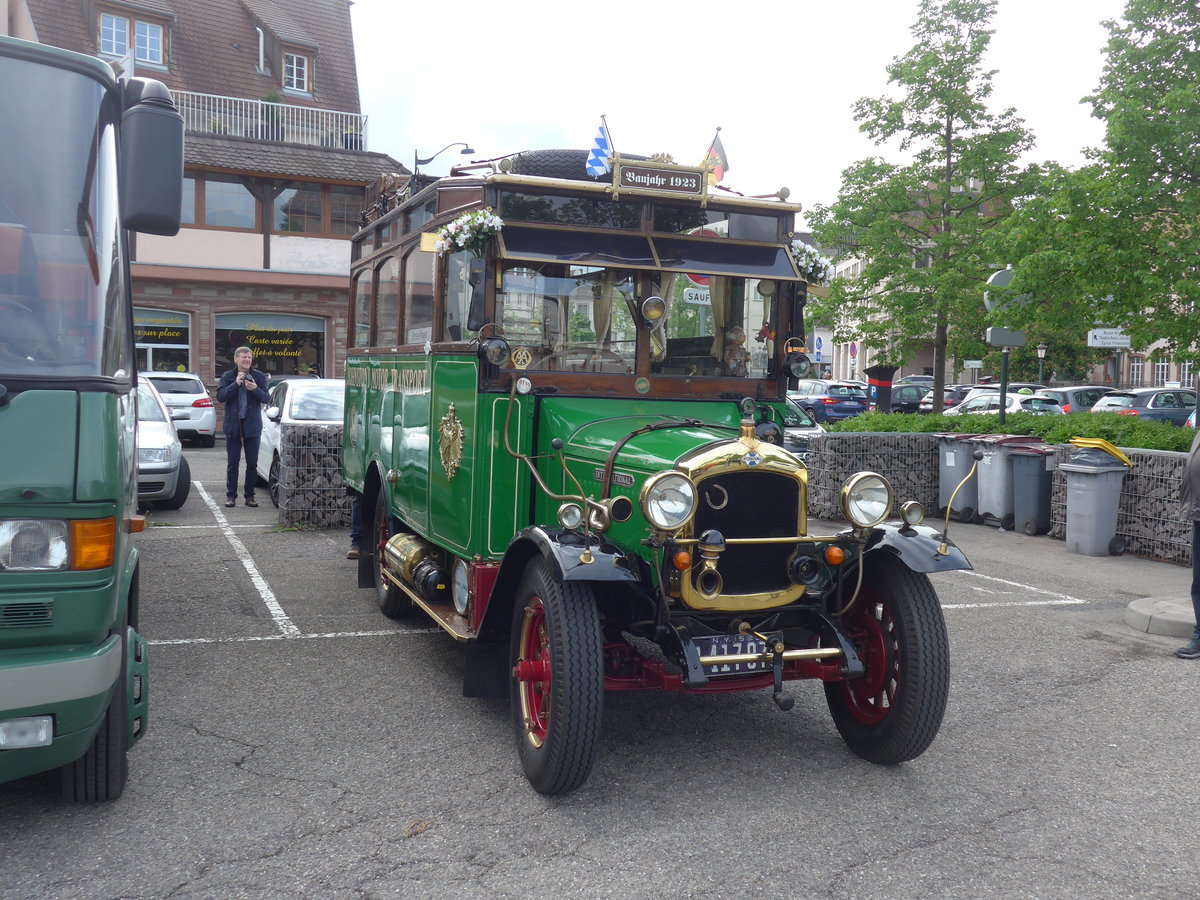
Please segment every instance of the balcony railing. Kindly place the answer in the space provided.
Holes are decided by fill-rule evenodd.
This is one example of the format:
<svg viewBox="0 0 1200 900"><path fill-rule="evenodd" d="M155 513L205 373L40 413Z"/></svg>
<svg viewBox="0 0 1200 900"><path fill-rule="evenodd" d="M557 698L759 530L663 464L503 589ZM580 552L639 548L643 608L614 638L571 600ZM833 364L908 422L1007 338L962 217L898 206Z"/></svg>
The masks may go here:
<svg viewBox="0 0 1200 900"><path fill-rule="evenodd" d="M230 136L359 150L367 150L367 116L348 112L184 91L173 91L173 97L184 119L186 132L220 136Z"/></svg>

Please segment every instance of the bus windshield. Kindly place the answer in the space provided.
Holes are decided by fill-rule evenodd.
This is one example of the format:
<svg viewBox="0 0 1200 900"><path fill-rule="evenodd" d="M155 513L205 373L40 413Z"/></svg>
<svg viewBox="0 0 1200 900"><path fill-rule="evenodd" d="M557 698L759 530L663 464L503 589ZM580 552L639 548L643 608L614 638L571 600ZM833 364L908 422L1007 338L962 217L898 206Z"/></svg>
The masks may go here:
<svg viewBox="0 0 1200 900"><path fill-rule="evenodd" d="M41 65L21 59L0 57L0 84L21 86L0 93L0 131L5 143L5 164L0 169L0 376L36 380L46 377L129 377L128 312L122 302L124 271L120 263L122 234L118 222L115 128L104 85L80 73Z"/></svg>

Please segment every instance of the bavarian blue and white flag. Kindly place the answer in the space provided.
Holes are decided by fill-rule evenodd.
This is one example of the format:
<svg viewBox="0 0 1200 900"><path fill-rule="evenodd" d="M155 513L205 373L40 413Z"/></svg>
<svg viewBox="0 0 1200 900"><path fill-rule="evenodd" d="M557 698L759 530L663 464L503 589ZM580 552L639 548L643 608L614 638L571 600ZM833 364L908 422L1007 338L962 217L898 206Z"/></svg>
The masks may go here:
<svg viewBox="0 0 1200 900"><path fill-rule="evenodd" d="M602 121L587 159L585 166L586 171L589 176L598 177L611 172L612 144L606 123L602 117Z"/></svg>

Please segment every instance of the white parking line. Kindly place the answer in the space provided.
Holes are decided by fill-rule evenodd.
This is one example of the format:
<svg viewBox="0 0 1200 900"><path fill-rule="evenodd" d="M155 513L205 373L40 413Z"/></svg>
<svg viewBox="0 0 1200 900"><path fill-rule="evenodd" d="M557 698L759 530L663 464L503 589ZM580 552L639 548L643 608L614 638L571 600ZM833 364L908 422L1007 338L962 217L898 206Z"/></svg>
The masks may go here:
<svg viewBox="0 0 1200 900"><path fill-rule="evenodd" d="M396 635L411 635L441 633L441 629L435 626L429 628L400 630L395 629L387 630L309 634L305 633L219 638L197 638L154 640L148 642L153 646L200 644L217 644L251 642L260 642L299 639L310 639L364 637Z"/></svg>
<svg viewBox="0 0 1200 900"><path fill-rule="evenodd" d="M943 574L958 576L967 576L981 579L1010 587L1016 592L1024 594L1043 594L1049 599L1001 601L977 603L941 603L943 609L968 609L1006 607L1020 607L1054 605L1070 605L1087 604L1089 600L1077 598L1060 593L1017 582L986 575L970 570L957 570ZM967 586L981 593L994 594L1011 593L1007 591L991 590L983 587Z"/></svg>
<svg viewBox="0 0 1200 900"><path fill-rule="evenodd" d="M257 568L246 546L236 535L218 506L199 481L194 481L193 484L206 504L210 509L223 533L242 563L281 633L281 637L302 637L300 629L292 622L280 605L266 581Z"/></svg>

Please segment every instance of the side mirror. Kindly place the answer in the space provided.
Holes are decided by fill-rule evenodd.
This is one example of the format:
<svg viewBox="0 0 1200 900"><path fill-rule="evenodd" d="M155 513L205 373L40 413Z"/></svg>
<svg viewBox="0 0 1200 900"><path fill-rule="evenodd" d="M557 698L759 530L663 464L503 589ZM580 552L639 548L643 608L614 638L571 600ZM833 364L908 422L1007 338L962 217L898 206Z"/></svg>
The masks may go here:
<svg viewBox="0 0 1200 900"><path fill-rule="evenodd" d="M281 420L282 412L281 408L278 406L270 406L265 412L266 417L270 420L277 423Z"/></svg>
<svg viewBox="0 0 1200 900"><path fill-rule="evenodd" d="M126 106L121 123L120 199L122 210L122 224L129 230L167 236L176 235L180 228L183 174L183 120L172 100L169 90L160 82L150 79L133 78L126 86Z"/></svg>

